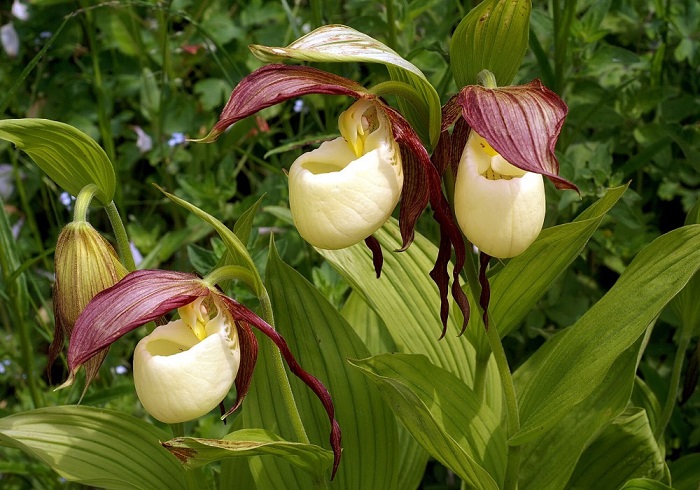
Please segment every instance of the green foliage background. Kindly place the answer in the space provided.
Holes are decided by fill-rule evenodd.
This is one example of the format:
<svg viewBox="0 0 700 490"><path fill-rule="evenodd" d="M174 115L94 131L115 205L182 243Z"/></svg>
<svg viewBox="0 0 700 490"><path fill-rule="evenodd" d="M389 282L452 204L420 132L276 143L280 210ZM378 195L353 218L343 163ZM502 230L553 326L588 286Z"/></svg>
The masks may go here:
<svg viewBox="0 0 700 490"><path fill-rule="evenodd" d="M134 245L144 257L140 267L160 267L207 272L224 247L205 225L163 197L152 182L185 199L231 226L260 196L265 195L249 244L260 270L265 266L269 234L274 233L280 257L309 279L339 308L348 298L349 286L290 226L285 170L302 151L335 134L337 115L347 107L350 99L312 96L271 108L237 124L213 145L175 144L174 133L196 138L207 134L236 83L261 64L247 51L248 43L282 47L320 24L343 23L377 38L422 69L445 102L456 90L448 65L449 36L473 3L442 0L372 2L363 0L294 2L201 0L112 2L36 0L29 4L29 20L12 18L9 0L0 5L0 26L12 22L20 41L18 56L0 52L0 118L40 117L69 123L94 137L114 163L118 181L116 205L127 212L127 227ZM548 186L547 226L570 221L610 188L631 181L631 187L596 231L586 250L505 341L512 366L517 368L547 337L572 324L609 289L634 256L656 237L683 224L687 212L697 203L700 183L700 7L695 0L554 0L533 2L529 50L514 83L540 78L567 102L570 112L557 147L562 175L577 184L582 194L560 193ZM9 288L8 261L0 265L0 417L42 405L76 403L79 391L52 393L49 382L66 379L65 367L60 364L46 374L46 350L53 332L51 297L53 247L60 228L71 219L70 204L62 205L60 190L23 154L6 141L0 141L0 192L4 213L15 236L13 259L27 273L26 304L19 305ZM83 401L143 416L128 375L135 336L112 347L98 379ZM665 399L678 319L669 308L653 331L640 369L647 387L660 401ZM4 488L69 486L44 467L13 450L0 448L0 480ZM696 393L672 417L666 443L670 461L700 449L700 399ZM386 79L385 68L375 65L328 64L322 68L355 79L367 87ZM439 464L430 464L424 477L424 488L452 488L453 477ZM195 423L202 437L222 437L226 429L209 417ZM26 321L34 352L23 352L16 334L18 317ZM110 228L105 214L95 211L90 221L105 234ZM145 152L137 146L137 127L151 137L152 147ZM420 231L436 242L437 230L429 219L419 222ZM30 376L37 377L38 394L29 389ZM235 293L243 301L251 296L242 288Z"/></svg>

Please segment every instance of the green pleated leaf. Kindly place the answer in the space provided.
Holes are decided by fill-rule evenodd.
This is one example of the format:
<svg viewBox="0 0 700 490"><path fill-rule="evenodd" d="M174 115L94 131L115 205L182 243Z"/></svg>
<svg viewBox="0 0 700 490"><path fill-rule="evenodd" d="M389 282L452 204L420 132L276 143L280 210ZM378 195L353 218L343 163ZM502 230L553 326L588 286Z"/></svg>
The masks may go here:
<svg viewBox="0 0 700 490"><path fill-rule="evenodd" d="M499 420L475 394L472 390L452 374L431 364L425 356L408 354L386 354L350 362L357 367L375 384L386 401L413 436L432 456L456 473L472 489L497 489L503 480L506 463L506 451L505 436Z"/></svg>
<svg viewBox="0 0 700 490"><path fill-rule="evenodd" d="M336 411L336 417L341 427L343 452L339 468L330 488L351 489L396 489L399 452L396 420L377 392L364 377L346 362L346 358L365 357L370 354L352 329L329 302L307 281L293 269L282 262L273 246L269 257L266 272L266 281L279 331L286 338L290 348L304 369L316 376L329 389ZM295 440L288 415L281 401L278 385L279 381L273 370L266 339L261 339L261 350L252 385L241 414L244 427L276 427L276 432L286 439ZM249 460L251 472L255 476L258 489L307 489L313 487L309 477L279 458L255 457ZM329 428L327 415L316 398L308 396L310 390L293 376L290 381L306 430L311 442L327 446Z"/></svg>
<svg viewBox="0 0 700 490"><path fill-rule="evenodd" d="M27 118L29 119L9 119L0 121L0 138L8 140L27 153L42 170L62 188L72 195L77 196L81 189L89 184L95 184L98 189L96 196L102 205L107 205L113 200L116 182L113 166L103 149L91 138L81 131L64 123L48 120Z"/></svg>
<svg viewBox="0 0 700 490"><path fill-rule="evenodd" d="M697 300L700 295L700 273L696 273L681 292L674 298L670 306L674 309L680 321L680 331L681 337L688 338L694 337L700 335L700 304ZM700 224L700 202L699 200L686 216L685 225Z"/></svg>
<svg viewBox="0 0 700 490"><path fill-rule="evenodd" d="M60 406L23 412L0 419L0 444L17 448L47 464L65 479L87 485L112 489L172 490L185 488L183 469L175 457L160 445L160 441L167 439L169 435L154 426L134 417L105 409L82 406Z"/></svg>
<svg viewBox="0 0 700 490"><path fill-rule="evenodd" d="M673 488L665 484L658 481L644 478L639 478L630 480L623 485L619 490L680 490L680 488L675 486L675 481ZM692 489L696 490L697 486Z"/></svg>
<svg viewBox="0 0 700 490"><path fill-rule="evenodd" d="M602 198L592 205L572 222L543 230L538 238L525 252L510 260L506 266L491 279L491 301L489 309L493 324L497 326L501 337L508 335L532 309L561 274L581 252L592 235L601 223L607 212L616 204L629 186L625 185L609 190Z"/></svg>
<svg viewBox="0 0 700 490"><path fill-rule="evenodd" d="M630 408L614 420L612 424L605 429L587 449L582 456L566 488L606 490L616 490L632 478L648 478L669 484L670 475L664 460L664 454L659 450L644 410L637 408Z"/></svg>
<svg viewBox="0 0 700 490"><path fill-rule="evenodd" d="M669 468L671 472L674 490L697 490L700 480L700 452L686 455L669 464Z"/></svg>
<svg viewBox="0 0 700 490"><path fill-rule="evenodd" d="M368 306L357 292L353 291L350 295L341 309L341 313L358 335L372 355L398 351L390 334L380 317ZM424 474L426 466L430 456L428 452L423 449L402 424L398 424L399 450L399 479L397 485L397 489L412 488L418 488Z"/></svg>
<svg viewBox="0 0 700 490"><path fill-rule="evenodd" d="M513 80L521 64L528 46L529 22L531 7L531 0L486 0L475 7L464 17L454 32L450 45L450 56L453 75L458 87L476 84L478 73L486 68L493 73L499 86L509 85Z"/></svg>
<svg viewBox="0 0 700 490"><path fill-rule="evenodd" d="M263 289L255 264L246 247L237 234L233 232L220 221L216 218L188 202L174 195L169 193L158 187L164 195L177 204L191 212L212 226L219 235L227 248L226 263L219 265L231 265L241 267L241 278L251 289L255 294L260 295Z"/></svg>
<svg viewBox="0 0 700 490"><path fill-rule="evenodd" d="M404 99L399 98L399 104L403 113L426 144L435 145L439 137L441 120L441 107L438 95L421 70L384 44L365 34L343 25L325 25L305 35L284 48L250 45L251 52L260 60L266 62L278 62L285 59L316 62L372 62L384 64L388 68L391 79L404 84L409 91L415 91L418 99L411 99L411 103ZM402 95L402 90L391 92L396 95Z"/></svg>
<svg viewBox="0 0 700 490"><path fill-rule="evenodd" d="M331 251L318 249L319 253L331 263L382 319L400 352L423 354L434 364L453 373L469 386L473 386L473 381L476 362L476 351L466 338L449 335L438 341L442 326L439 315L440 297L437 288L429 275L434 265L438 248L417 232L413 243L404 253L385 252L381 278L376 278L372 264L371 252L362 243L345 249ZM487 369L485 381L485 394L488 405L499 417L502 412L502 390L495 364L492 359ZM385 251L399 250L402 242L396 220L392 219L373 235L378 240ZM454 312L448 319L448 332L459 332L462 318L456 319Z"/></svg>
<svg viewBox="0 0 700 490"><path fill-rule="evenodd" d="M623 412L629 400L633 387L640 343L636 343L614 362L603 381L589 397L574 407L560 420L534 441L522 446L519 479L519 487L524 490L557 490L565 487L582 453L600 431L612 422L615 417ZM538 349L513 375L517 391L526 380L535 373L554 348L572 330L564 330Z"/></svg>
<svg viewBox="0 0 700 490"><path fill-rule="evenodd" d="M235 457L248 457L258 455L270 455L282 458L287 462L299 468L313 477L320 478L324 475L330 473L333 462L333 452L314 445L287 441L270 431L259 429L244 429L227 434L223 439L210 439L186 437L175 438L163 443L164 447L177 457L185 467L193 469L218 460Z"/></svg>
<svg viewBox="0 0 700 490"><path fill-rule="evenodd" d="M521 418L521 430L510 439L509 444L522 444L538 437L596 389L615 360L634 343L670 300L677 294L700 267L700 225L691 225L672 231L660 237L640 252L610 291L570 328L571 332L559 342L536 373L520 392L519 403Z"/></svg>

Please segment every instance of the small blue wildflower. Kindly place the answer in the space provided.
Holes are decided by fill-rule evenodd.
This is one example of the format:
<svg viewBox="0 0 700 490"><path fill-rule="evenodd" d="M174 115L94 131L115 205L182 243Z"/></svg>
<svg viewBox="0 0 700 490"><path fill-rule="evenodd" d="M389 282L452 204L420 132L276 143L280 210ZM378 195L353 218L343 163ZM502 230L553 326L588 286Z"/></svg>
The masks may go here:
<svg viewBox="0 0 700 490"><path fill-rule="evenodd" d="M118 375L123 375L127 373L128 371L128 370L125 366L121 365L120 365L115 368L115 373Z"/></svg>
<svg viewBox="0 0 700 490"><path fill-rule="evenodd" d="M178 132L174 132L168 142L168 146L173 147L184 144L186 142L186 138L184 134L185 133Z"/></svg>
<svg viewBox="0 0 700 490"><path fill-rule="evenodd" d="M304 103L302 99L296 99L293 106L293 111L296 113L301 113L304 108Z"/></svg>

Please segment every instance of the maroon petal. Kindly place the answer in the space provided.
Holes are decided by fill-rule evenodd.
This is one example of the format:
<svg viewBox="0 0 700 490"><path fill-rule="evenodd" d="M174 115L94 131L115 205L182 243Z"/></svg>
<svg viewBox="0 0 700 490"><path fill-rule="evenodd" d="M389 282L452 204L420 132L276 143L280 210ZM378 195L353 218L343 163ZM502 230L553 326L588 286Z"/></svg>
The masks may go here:
<svg viewBox="0 0 700 490"><path fill-rule="evenodd" d="M373 260L373 264L375 269L376 277L380 278L383 264L383 255L380 243L374 236L370 236L365 239L366 245L372 253Z"/></svg>
<svg viewBox="0 0 700 490"><path fill-rule="evenodd" d="M263 109L290 99L309 94L347 95L358 99L368 94L365 88L353 81L312 67L291 65L271 64L260 68L244 78L234 89L216 124L204 141L213 141L224 131L234 123Z"/></svg>
<svg viewBox="0 0 700 490"><path fill-rule="evenodd" d="M72 377L80 366L102 349L110 345L120 337L139 326L154 320L172 310L190 303L199 297L208 295L210 291L200 279L191 274L158 270L141 270L130 273L113 286L100 292L90 301L77 320L72 333L68 353L68 365Z"/></svg>
<svg viewBox="0 0 700 490"><path fill-rule="evenodd" d="M223 295L219 298L225 302L234 320L247 323L255 327L272 340L277 346L291 371L313 390L323 405L328 415L331 425L330 443L334 454L334 462L331 479L335 476L341 458L341 434L340 427L335 417L333 404L329 393L325 386L316 378L303 369L296 360L283 337L271 326L246 307Z"/></svg>
<svg viewBox="0 0 700 490"><path fill-rule="evenodd" d="M454 221L450 207L442 191L441 177L417 135L408 122L397 111L387 106L383 106L391 121L395 137L399 144L405 146L405 152L412 155L404 161L404 173L411 172L405 165L420 167L412 175L424 175L422 186L427 189L429 201L441 231L440 249L435 266L430 275L438 286L441 300L441 319L444 328L447 323L447 314L449 310L448 289L449 277L447 271L452 247L455 253L452 294L464 317L462 333L466 327L469 319L469 310L467 298L460 286L460 274L464 267L466 255L462 235ZM413 238L413 232L419 214L411 213L399 217L406 220L400 226L403 241L402 250L409 246ZM419 195L407 194L404 190L401 207L417 208L420 204L424 209L425 203L411 203L406 200L423 198Z"/></svg>
<svg viewBox="0 0 700 490"><path fill-rule="evenodd" d="M488 308L490 301L490 284L486 275L487 268L491 257L483 252L480 252L479 258L480 258L479 282L481 286L481 292L479 301L483 311L483 320L485 329L489 329L488 312Z"/></svg>
<svg viewBox="0 0 700 490"><path fill-rule="evenodd" d="M238 372L236 376L235 383L237 391L237 397L234 405L229 411L222 415L222 420L239 408L248 392L252 378L257 359L258 351L258 342L253 332L248 323L236 321L236 325L238 329L238 336L240 348L240 363Z"/></svg>
<svg viewBox="0 0 700 490"><path fill-rule="evenodd" d="M558 176L559 164L554 152L556 142L568 111L566 104L559 96L547 88L537 79L525 85L500 87L492 89L474 85L467 86L460 92L458 101L462 108L462 114L467 123L510 163L520 169L545 175L560 189L571 189L578 190L574 184Z"/></svg>

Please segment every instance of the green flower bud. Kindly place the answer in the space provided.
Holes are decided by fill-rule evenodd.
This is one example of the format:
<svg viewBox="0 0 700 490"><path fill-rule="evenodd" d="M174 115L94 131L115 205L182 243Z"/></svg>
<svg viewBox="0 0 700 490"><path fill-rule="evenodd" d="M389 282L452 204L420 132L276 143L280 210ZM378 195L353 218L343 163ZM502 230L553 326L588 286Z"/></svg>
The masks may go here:
<svg viewBox="0 0 700 490"><path fill-rule="evenodd" d="M69 338L78 317L85 307L96 294L113 285L126 275L127 271L120 261L113 247L87 221L75 221L65 226L59 235L55 251L55 281L53 293L55 324L54 340L49 348L48 365L50 367L62 349L65 337ZM89 381L95 377L106 354L105 350L86 363L86 371Z"/></svg>

